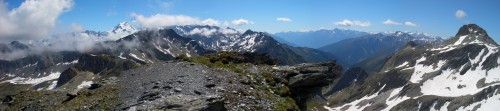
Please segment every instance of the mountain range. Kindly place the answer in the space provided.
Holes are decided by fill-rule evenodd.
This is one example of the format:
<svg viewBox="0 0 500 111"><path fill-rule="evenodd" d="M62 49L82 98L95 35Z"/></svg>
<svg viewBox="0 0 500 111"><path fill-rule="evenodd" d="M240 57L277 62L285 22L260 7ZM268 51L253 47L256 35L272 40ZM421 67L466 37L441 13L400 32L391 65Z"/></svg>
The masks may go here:
<svg viewBox="0 0 500 111"><path fill-rule="evenodd" d="M454 37L445 40L424 33L402 32L369 33L343 29L311 31L303 35L321 35L322 40L331 40L313 46L287 40L283 37L286 33L271 34L249 30L242 31L227 27L223 28L215 26L197 25L170 26L157 29L136 29L123 21L110 31L87 31L56 35L55 37L66 36L83 38L68 43L89 42L80 49L54 49L60 42L48 39L37 41L0 43L0 110L100 110L104 109L115 110L494 110L500 96L498 91L500 74L498 44L491 39L485 30L475 24L469 24L462 26ZM282 41L288 41L302 47L288 45ZM306 36L296 37L306 40ZM282 40L274 39L279 35Z"/></svg>
<svg viewBox="0 0 500 111"><path fill-rule="evenodd" d="M499 72L497 59L499 58L498 51L499 46L489 37L485 30L475 24L468 24L461 27L455 36L438 45L415 45L415 43L410 43L390 57L384 64L380 71L367 77L362 84L356 84L328 96L329 104L325 108L332 110L494 110L498 102L498 78Z"/></svg>
<svg viewBox="0 0 500 111"><path fill-rule="evenodd" d="M86 31L78 34L90 35L84 37L91 37L98 38L95 43L91 46L92 50L84 51L51 51L49 50L38 53L29 53L24 57L17 57L20 59L5 59L0 61L2 76L1 75L2 83L19 84L30 84L30 89L37 90L58 88L76 76L75 72L84 72L91 69L91 72L97 75L107 75L99 73L117 73L115 72L110 72L98 67L105 67L95 62L101 59L108 60L106 56L116 57L119 62L111 58L113 64L126 64L127 67L138 65L151 64L163 61L173 60L177 57L181 56L194 57L224 51L249 52L252 53L265 54L272 58L277 60L281 64L293 64L333 60L333 56L315 49L305 48L298 48L279 43L266 33L248 30L244 32L240 32L234 29L228 28L221 28L214 26L202 26L194 25L170 27L156 30L136 30L125 22L116 26L112 31L106 32ZM2 54L9 55L18 52L32 52L38 49L35 44L25 44L15 41L8 44L1 44ZM117 40L111 41L105 41L112 35L120 35L130 33L131 34ZM65 73L71 71L74 67L82 63L79 70L72 73ZM58 43L47 43L49 46ZM91 68L85 69L80 69L85 66Z"/></svg>
<svg viewBox="0 0 500 111"><path fill-rule="evenodd" d="M391 33L389 32L365 35L360 37L354 38L345 39L338 42L321 47L318 49L320 50L331 53L337 57L338 59L342 61L341 63L344 67L348 67L355 66L361 67L360 65L355 65L366 60L375 60L371 58L381 58L389 56L400 49L409 42L412 41L417 44L423 45L424 44L432 44L434 45L439 44L444 40L439 37L437 37L426 35L421 33L409 32L396 31ZM382 64L381 62L386 61L382 59L381 61L371 61L375 64ZM363 67L364 69L368 69L370 67L381 67L374 65L372 66Z"/></svg>
<svg viewBox="0 0 500 111"><path fill-rule="evenodd" d="M285 43L291 43L291 45L299 46L300 47L319 48L326 45L338 42L339 41L350 38L354 38L370 34L366 32L352 30L342 29L340 29L336 28L331 30L325 29L316 30L312 31L296 31L284 32L280 32L273 34L276 39L279 40L283 41Z"/></svg>

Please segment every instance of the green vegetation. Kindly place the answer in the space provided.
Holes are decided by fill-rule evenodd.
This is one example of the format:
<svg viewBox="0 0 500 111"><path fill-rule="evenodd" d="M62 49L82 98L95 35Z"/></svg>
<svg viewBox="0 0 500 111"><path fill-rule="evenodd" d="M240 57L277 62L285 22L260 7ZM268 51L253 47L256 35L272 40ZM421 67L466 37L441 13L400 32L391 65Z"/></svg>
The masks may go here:
<svg viewBox="0 0 500 111"><path fill-rule="evenodd" d="M276 103L275 104L273 109L277 111L285 111L294 110L298 110L299 108L296 104L294 100L290 97L285 97L285 99L280 101Z"/></svg>
<svg viewBox="0 0 500 111"><path fill-rule="evenodd" d="M19 92L28 90L32 85L30 84L13 84L6 82L8 83L4 83L0 84L0 97L4 97L8 95L13 95L19 93Z"/></svg>

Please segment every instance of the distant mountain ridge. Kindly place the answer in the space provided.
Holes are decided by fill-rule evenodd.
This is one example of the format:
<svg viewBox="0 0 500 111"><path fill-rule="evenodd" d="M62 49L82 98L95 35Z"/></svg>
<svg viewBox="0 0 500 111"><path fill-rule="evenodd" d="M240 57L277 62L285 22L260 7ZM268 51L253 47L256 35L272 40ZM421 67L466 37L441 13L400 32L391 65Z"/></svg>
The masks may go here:
<svg viewBox="0 0 500 111"><path fill-rule="evenodd" d="M360 31L341 29L336 28L331 30L326 29L322 29L313 31L296 31L284 32L280 32L273 34L275 38L279 38L289 42L295 45L300 47L319 48L326 45L338 42L339 41L350 38L354 38L369 34L370 33Z"/></svg>
<svg viewBox="0 0 500 111"><path fill-rule="evenodd" d="M205 48L218 51L228 51L249 52L264 53L270 55L271 58L277 59L283 64L295 64L309 62L315 62L331 60L335 59L334 55L317 50L316 49L295 47L280 43L273 37L267 33L263 32L256 32L251 30L247 30L243 32L230 28L221 28L216 26L200 25L188 25L184 26L179 26L167 27L174 30L179 34L197 41Z"/></svg>
<svg viewBox="0 0 500 111"><path fill-rule="evenodd" d="M401 48L409 42L412 41L418 44L439 44L444 40L439 37L427 36L420 35L419 37L411 36L416 34L415 33L409 32L404 32L399 31L391 33L383 33L371 34L363 36L356 38L352 38L343 40L336 43L327 45L318 49L320 50L331 53L337 56L341 60L345 62L342 66L348 67L362 61L372 58L382 56L386 56L393 53Z"/></svg>

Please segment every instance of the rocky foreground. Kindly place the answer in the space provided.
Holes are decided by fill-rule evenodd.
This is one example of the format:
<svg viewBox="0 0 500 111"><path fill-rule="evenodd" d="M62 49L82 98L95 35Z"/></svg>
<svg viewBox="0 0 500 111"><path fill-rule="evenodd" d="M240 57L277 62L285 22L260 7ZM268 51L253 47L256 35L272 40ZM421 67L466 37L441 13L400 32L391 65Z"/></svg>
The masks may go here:
<svg viewBox="0 0 500 111"><path fill-rule="evenodd" d="M69 86L75 86L70 84L72 80L59 89L36 91L23 91L17 94L9 95L2 99L0 110L304 110L322 106L326 101L322 95L334 86L333 82L340 77L342 68L334 62L328 62L309 64L303 64L291 66L274 66L276 62L261 55L232 53L221 53L192 58L182 56L173 61L159 62L152 64L148 64L122 71L118 74L108 75L101 77L97 80L92 78L94 82L88 87L78 88L74 90L70 90ZM77 77L84 73L74 68Z"/></svg>

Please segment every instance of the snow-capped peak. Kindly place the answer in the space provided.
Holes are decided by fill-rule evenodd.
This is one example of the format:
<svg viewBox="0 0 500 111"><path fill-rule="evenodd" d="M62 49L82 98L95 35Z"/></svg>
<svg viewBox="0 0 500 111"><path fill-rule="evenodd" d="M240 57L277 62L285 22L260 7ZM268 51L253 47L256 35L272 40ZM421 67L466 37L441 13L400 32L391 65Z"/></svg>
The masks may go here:
<svg viewBox="0 0 500 111"><path fill-rule="evenodd" d="M453 43L453 45L457 45L476 44L488 44L497 45L492 38L489 37L486 31L482 28L475 24L466 24L461 27L454 38L451 38L449 43Z"/></svg>
<svg viewBox="0 0 500 111"><path fill-rule="evenodd" d="M136 29L125 21L118 24L118 25L114 27L114 28L111 32L116 34L117 33L124 33L122 32L132 33L137 31Z"/></svg>

